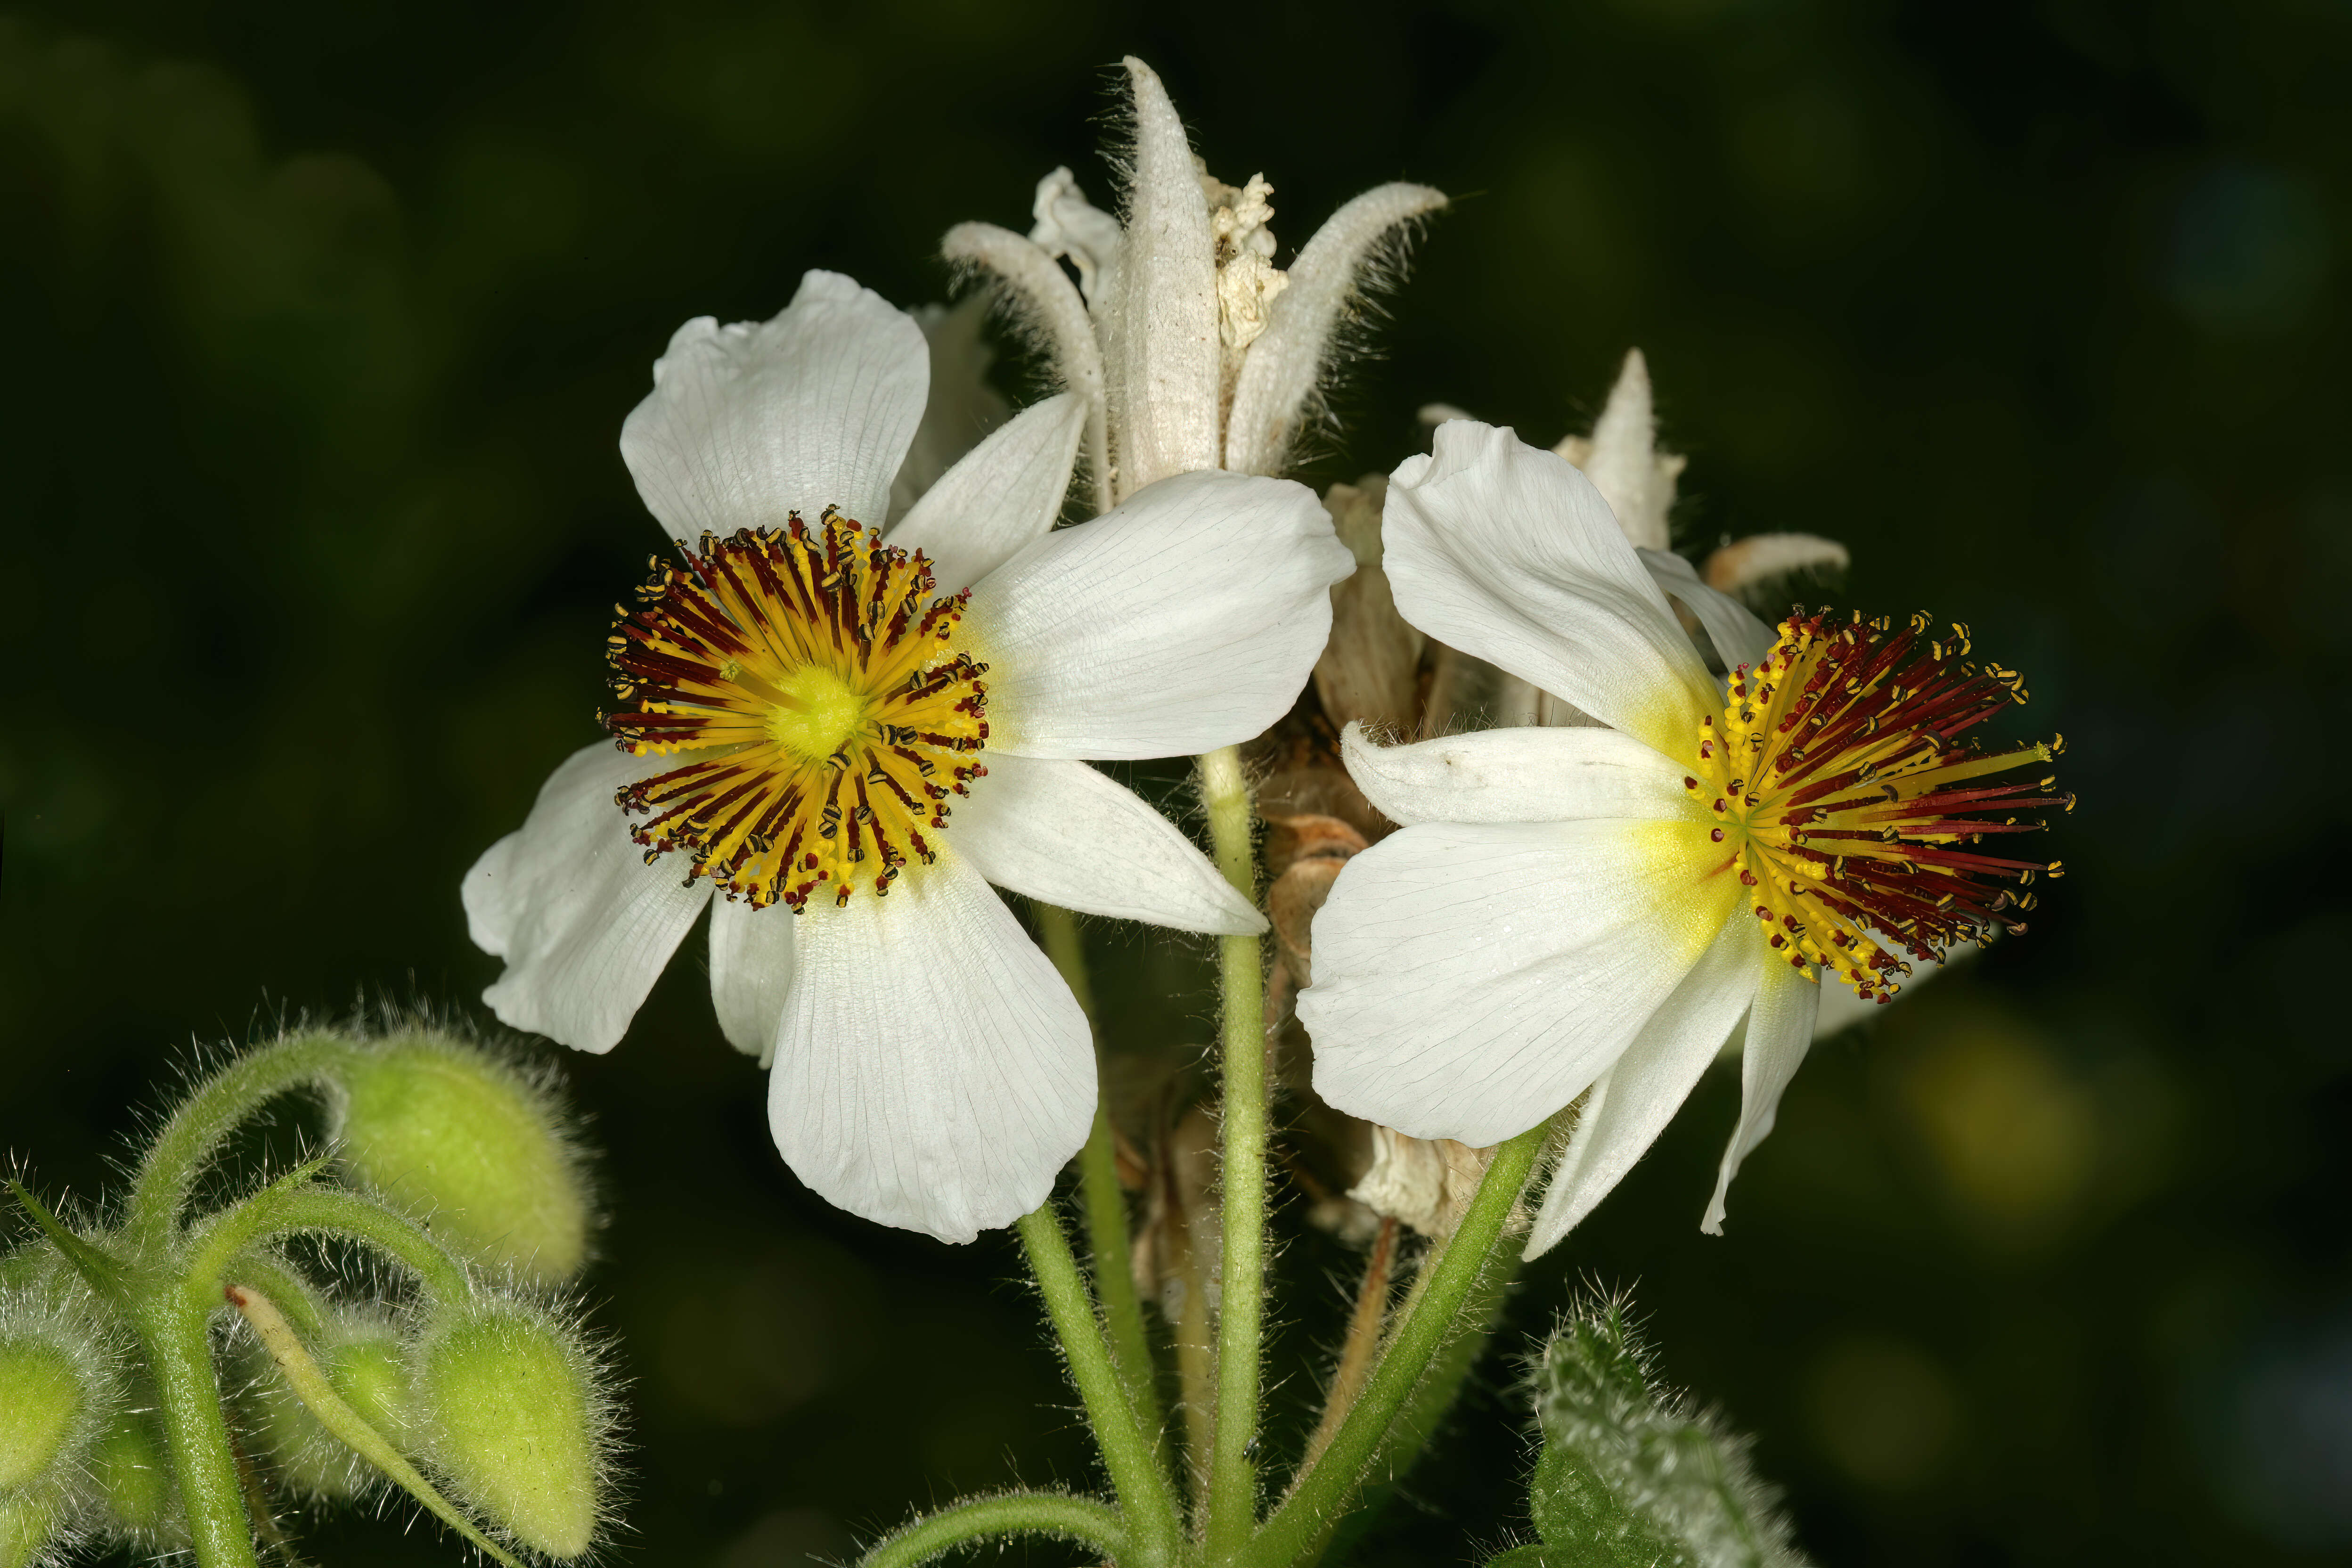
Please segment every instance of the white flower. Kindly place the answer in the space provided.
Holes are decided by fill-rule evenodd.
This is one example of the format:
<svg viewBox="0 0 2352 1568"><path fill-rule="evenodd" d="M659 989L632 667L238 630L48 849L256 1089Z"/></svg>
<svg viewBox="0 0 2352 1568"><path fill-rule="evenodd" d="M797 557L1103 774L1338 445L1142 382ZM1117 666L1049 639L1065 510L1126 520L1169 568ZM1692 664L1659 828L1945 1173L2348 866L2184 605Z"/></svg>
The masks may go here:
<svg viewBox="0 0 2352 1568"><path fill-rule="evenodd" d="M683 553L658 571L610 642L622 748L587 746L555 771L525 824L477 862L463 890L475 942L508 963L485 996L502 1020L593 1052L611 1049L698 913L709 904L712 998L730 1041L772 1064L771 1128L788 1163L829 1201L871 1218L960 1241L1034 1209L1087 1132L1097 1091L1089 1030L1069 992L988 883L1082 910L1201 932L1253 933L1263 920L1171 823L1081 759L1140 759L1197 752L1255 735L1291 704L1327 636L1328 587L1353 565L1311 493L1288 481L1205 472L1156 485L1096 521L1055 532L1086 409L1068 394L1023 410L930 486L881 539L860 523L881 515L925 405L926 340L915 322L843 276L812 271L788 310L764 324L687 323L655 368L655 389L624 426L622 450L646 504Z"/></svg>
<svg viewBox="0 0 2352 1568"><path fill-rule="evenodd" d="M1318 408L1316 392L1333 366L1349 309L1395 255L1411 225L1446 204L1437 190L1395 183L1360 195L1336 213L1283 271L1273 267L1271 186L1258 174L1237 190L1205 174L1160 80L1142 61L1128 58L1134 133L1124 223L1090 205L1066 167L1039 183L1030 237L977 222L950 230L942 247L950 261L993 275L1021 321L1046 352L1057 375L1087 405L1087 464L1103 507L1172 474L1214 468L1260 474L1278 472ZM1076 288L1057 262L1066 257L1080 274Z"/></svg>
<svg viewBox="0 0 2352 1568"><path fill-rule="evenodd" d="M1824 983L1884 998L1908 964L2013 920L2030 901L1996 884L2030 881L2042 865L1984 853L1979 837L2032 829L2014 812L2060 803L2048 780L1982 784L1983 776L2049 758L2047 745L1981 756L1953 738L2023 696L2013 673L1968 661L1967 632L1793 616L1774 635L1691 578L1684 585L1718 647L1739 664L1726 689L1706 673L1654 578L1585 475L1503 430L1463 421L1438 429L1434 453L1402 464L1389 488L1384 560L1400 609L1413 625L1566 700L1608 727L1502 729L1382 749L1352 725L1342 742L1351 776L1401 830L1349 860L1313 925L1314 982L1297 1005L1315 1044L1315 1088L1336 1108L1420 1137L1492 1145L1587 1098L1528 1245L1539 1254L1591 1209L1655 1138L1744 1015L1743 1107L1704 1226L1717 1230L1733 1173L1770 1128L1779 1099L1811 1041Z"/></svg>

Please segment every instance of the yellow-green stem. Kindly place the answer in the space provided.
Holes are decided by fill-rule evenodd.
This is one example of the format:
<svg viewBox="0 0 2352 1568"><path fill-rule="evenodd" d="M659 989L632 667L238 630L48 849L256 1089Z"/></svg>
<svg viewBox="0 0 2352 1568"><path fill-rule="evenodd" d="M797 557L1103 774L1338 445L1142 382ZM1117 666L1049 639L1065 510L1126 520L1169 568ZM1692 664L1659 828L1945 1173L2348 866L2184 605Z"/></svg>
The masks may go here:
<svg viewBox="0 0 2352 1568"><path fill-rule="evenodd" d="M1264 1029L1264 967L1261 940L1254 935L1220 938L1222 1110L1221 1176L1223 1221L1215 1425L1209 1474L1208 1514L1203 1543L1209 1563L1229 1563L1240 1554L1255 1523L1256 1487L1252 1456L1259 1416L1268 1112ZM1237 748L1227 747L1200 757L1200 779L1216 863L1232 885L1254 905L1257 895L1252 803Z"/></svg>
<svg viewBox="0 0 2352 1568"><path fill-rule="evenodd" d="M972 1500L943 1510L904 1527L876 1544L860 1560L860 1568L915 1568L959 1544L1013 1535L1044 1535L1068 1538L1094 1547L1113 1562L1126 1561L1129 1536L1117 1511L1093 1500L1055 1493L1022 1492Z"/></svg>

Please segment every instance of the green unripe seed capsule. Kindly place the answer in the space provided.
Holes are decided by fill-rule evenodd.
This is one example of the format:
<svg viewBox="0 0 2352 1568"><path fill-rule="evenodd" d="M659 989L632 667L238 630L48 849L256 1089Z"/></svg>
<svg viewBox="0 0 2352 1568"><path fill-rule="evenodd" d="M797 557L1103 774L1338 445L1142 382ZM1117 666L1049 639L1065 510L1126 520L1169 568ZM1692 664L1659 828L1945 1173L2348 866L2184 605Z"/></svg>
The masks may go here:
<svg viewBox="0 0 2352 1568"><path fill-rule="evenodd" d="M516 1302L501 1302L466 1309L427 1340L419 1353L416 1386L421 1427L427 1433L432 1456L457 1492L531 1549L557 1559L578 1558L589 1549L596 1521L601 1415L590 1362L551 1318Z"/></svg>
<svg viewBox="0 0 2352 1568"><path fill-rule="evenodd" d="M158 1530L169 1518L173 1501L170 1476L161 1436L152 1415L124 1411L93 1446L90 1455L90 1472L114 1523L126 1531L142 1535Z"/></svg>
<svg viewBox="0 0 2352 1568"><path fill-rule="evenodd" d="M0 1501L0 1568L23 1568L37 1560L56 1531L57 1511L54 1505L44 1500L26 1499Z"/></svg>
<svg viewBox="0 0 2352 1568"><path fill-rule="evenodd" d="M251 1375L259 1392L253 1403L256 1442L271 1457L287 1483L299 1492L330 1500L348 1498L371 1489L377 1474L319 1421L266 1353L256 1349L251 1358ZM410 1416L410 1373L404 1347L390 1324L364 1320L337 1325L338 1342L317 1354L320 1366L338 1396L360 1417L394 1446L405 1447Z"/></svg>
<svg viewBox="0 0 2352 1568"><path fill-rule="evenodd" d="M358 1183L423 1214L441 1240L492 1267L512 1268L528 1279L551 1282L571 1278L585 1263L589 1207L575 1160L546 1098L519 1073L481 1050L447 1037L418 1033L392 1037L357 1055L341 1073L332 1135L341 1142L346 1168Z"/></svg>
<svg viewBox="0 0 2352 1568"><path fill-rule="evenodd" d="M80 1373L72 1358L59 1346L35 1339L0 1340L0 1498L16 1498L48 1478L72 1440L88 1397Z"/></svg>

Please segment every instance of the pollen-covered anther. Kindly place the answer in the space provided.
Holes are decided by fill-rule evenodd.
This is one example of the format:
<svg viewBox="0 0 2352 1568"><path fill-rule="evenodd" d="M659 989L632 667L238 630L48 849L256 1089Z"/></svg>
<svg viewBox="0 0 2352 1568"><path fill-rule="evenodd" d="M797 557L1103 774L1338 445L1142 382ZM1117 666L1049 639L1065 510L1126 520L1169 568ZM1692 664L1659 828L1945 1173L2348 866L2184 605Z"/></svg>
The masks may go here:
<svg viewBox="0 0 2352 1568"><path fill-rule="evenodd" d="M1712 839L1725 843L1772 946L1816 978L1825 969L1852 984L1863 1000L1886 1000L1911 966L1885 943L1920 960L1940 960L1956 942L2024 929L2011 914L2031 904L2000 883L2024 884L2059 866L1977 853L1984 836L2037 831L2042 824L2002 813L2074 804L2049 775L2014 783L1981 783L1990 775L2050 761L2063 742L1986 753L1959 736L2023 698L2023 678L1997 665L1954 662L1970 650L1969 627L1954 623L1949 641L1928 637L1932 618L1914 616L1904 630L1886 618L1833 623L1827 609L1809 615L1801 606L1780 626L1780 638L1757 667L1733 672L1721 718L1703 718L1686 791L1717 824ZM1728 750L1717 744L1727 734L1747 743Z"/></svg>
<svg viewBox="0 0 2352 1568"><path fill-rule="evenodd" d="M785 527L709 536L680 561L656 560L639 610L623 615L607 647L614 692L628 708L604 716L623 749L637 755L678 755L683 765L624 788L617 796L648 859L680 851L691 858L687 880L707 876L730 897L800 910L821 891L841 906L862 886L884 896L909 866L933 862L950 812L946 801L988 772L975 759L988 740L985 665L959 644L966 593L939 596L929 564L829 509L814 531L792 513Z"/></svg>

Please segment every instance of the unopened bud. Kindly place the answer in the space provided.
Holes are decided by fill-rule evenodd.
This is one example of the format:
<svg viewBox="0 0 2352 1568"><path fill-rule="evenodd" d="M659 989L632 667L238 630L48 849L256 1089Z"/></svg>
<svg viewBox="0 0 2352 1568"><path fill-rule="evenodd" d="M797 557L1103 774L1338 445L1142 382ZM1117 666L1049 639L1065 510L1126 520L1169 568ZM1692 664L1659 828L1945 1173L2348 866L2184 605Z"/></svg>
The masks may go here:
<svg viewBox="0 0 2352 1568"><path fill-rule="evenodd" d="M597 1520L606 1406L593 1357L565 1325L536 1308L513 1300L490 1300L456 1310L428 1334L416 1357L417 1431L451 1490L528 1548L567 1561L587 1552Z"/></svg>
<svg viewBox="0 0 2352 1568"><path fill-rule="evenodd" d="M142 1538L153 1536L171 1518L174 1500L161 1433L152 1412L124 1410L91 1446L89 1468L113 1526L122 1532Z"/></svg>
<svg viewBox="0 0 2352 1568"><path fill-rule="evenodd" d="M73 1357L60 1346L37 1339L0 1340L0 1496L19 1497L37 1489L69 1458L77 1429L85 1425L89 1395Z"/></svg>
<svg viewBox="0 0 2352 1568"><path fill-rule="evenodd" d="M287 1483L299 1493L321 1499L341 1499L371 1490L378 1472L328 1430L306 1405L266 1352L256 1346L252 1369L258 1397L255 1400L256 1440L271 1455ZM373 1317L352 1314L338 1318L331 1327L331 1342L316 1350L316 1358L332 1390L358 1416L395 1447L405 1447L412 1400L406 1347L391 1323Z"/></svg>
<svg viewBox="0 0 2352 1568"><path fill-rule="evenodd" d="M419 1032L393 1037L363 1051L341 1074L331 1135L340 1142L347 1171L357 1183L422 1214L442 1241L493 1267L509 1268L527 1279L555 1282L576 1274L585 1261L589 1205L576 1159L550 1097L520 1073L488 1053L453 1038Z"/></svg>
<svg viewBox="0 0 2352 1568"><path fill-rule="evenodd" d="M43 1554L58 1532L60 1510L47 1499L0 1500L0 1568L30 1568L31 1564L44 1560Z"/></svg>

